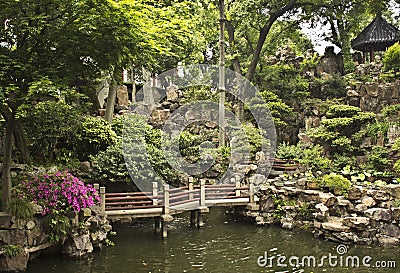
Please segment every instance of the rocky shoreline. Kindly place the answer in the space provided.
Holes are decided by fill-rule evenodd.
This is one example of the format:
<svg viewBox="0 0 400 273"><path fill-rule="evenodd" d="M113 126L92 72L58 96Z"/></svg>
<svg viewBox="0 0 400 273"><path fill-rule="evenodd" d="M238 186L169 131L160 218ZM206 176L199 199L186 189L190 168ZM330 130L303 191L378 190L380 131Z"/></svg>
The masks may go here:
<svg viewBox="0 0 400 273"><path fill-rule="evenodd" d="M251 219L259 226L266 226L277 224L286 229L301 228L307 228L317 237L337 242L350 244L354 243L361 244L396 244L400 244L400 210L399 206L400 194L400 184L389 184L381 186L369 186L371 187L353 185L345 195L337 195L317 187L313 181L301 174L296 174L297 177L281 176L272 179L268 179L261 185L257 194L260 206L259 211L239 210L239 214Z"/></svg>

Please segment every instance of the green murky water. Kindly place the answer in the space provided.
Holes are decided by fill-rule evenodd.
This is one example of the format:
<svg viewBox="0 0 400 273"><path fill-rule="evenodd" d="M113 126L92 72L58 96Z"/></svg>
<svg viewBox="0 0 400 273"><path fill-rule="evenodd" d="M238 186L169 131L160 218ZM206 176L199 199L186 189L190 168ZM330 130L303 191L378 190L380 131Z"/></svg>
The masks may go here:
<svg viewBox="0 0 400 273"><path fill-rule="evenodd" d="M60 273L81 272L99 273L114 272L140 273L159 272L169 273L188 272L297 272L384 272L400 272L400 248L396 247L360 246L351 246L343 250L347 253L342 255L338 254L337 244L316 239L307 231L289 231L273 227L256 227L251 224L237 221L229 215L225 214L223 209L212 208L205 218L206 225L200 229L189 227L188 215L184 214L176 218L169 228L169 236L165 241L154 235L151 222L135 227L121 228L117 229L117 236L111 238L117 245L100 252L96 252L88 258L77 260L68 260L59 255L51 255L40 258L31 262L27 272L32 273L55 272ZM292 267L302 262L305 266ZM376 266L387 266L380 269Z"/></svg>

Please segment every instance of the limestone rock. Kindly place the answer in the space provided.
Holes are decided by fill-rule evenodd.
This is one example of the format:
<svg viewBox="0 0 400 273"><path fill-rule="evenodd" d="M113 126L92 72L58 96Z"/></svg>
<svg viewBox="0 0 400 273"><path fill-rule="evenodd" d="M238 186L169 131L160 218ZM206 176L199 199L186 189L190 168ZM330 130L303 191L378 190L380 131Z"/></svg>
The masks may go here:
<svg viewBox="0 0 400 273"><path fill-rule="evenodd" d="M377 208L371 208L364 211L365 216L369 217L374 220L381 221L391 221L392 217L391 212L389 209Z"/></svg>
<svg viewBox="0 0 400 273"><path fill-rule="evenodd" d="M357 200L361 198L362 194L362 187L356 186L352 186L349 190L348 195L348 199L351 200Z"/></svg>
<svg viewBox="0 0 400 273"><path fill-rule="evenodd" d="M369 220L371 220L367 217L345 217L343 220L343 224L349 227L359 229L363 229L369 225Z"/></svg>
<svg viewBox="0 0 400 273"><path fill-rule="evenodd" d="M329 210L329 208L322 203L320 203L315 206L315 207L320 213L324 214L328 212Z"/></svg>
<svg viewBox="0 0 400 273"><path fill-rule="evenodd" d="M167 100L170 101L174 102L178 101L179 95L179 91L177 86L173 85L169 86L166 89Z"/></svg>
<svg viewBox="0 0 400 273"><path fill-rule="evenodd" d="M36 223L33 221L28 221L26 224L26 228L29 230L31 230L36 227Z"/></svg>
<svg viewBox="0 0 400 273"><path fill-rule="evenodd" d="M363 205L364 205L368 208L373 207L376 203L374 199L375 198L369 197L364 197L361 201Z"/></svg>
<svg viewBox="0 0 400 273"><path fill-rule="evenodd" d="M25 271L27 268L28 263L29 259L29 254L24 251L21 252L21 253L13 257L0 256L0 272L14 272Z"/></svg>
<svg viewBox="0 0 400 273"><path fill-rule="evenodd" d="M117 105L121 105L127 107L128 107L130 103L129 101L129 97L127 87L128 86L122 85L118 86L117 87Z"/></svg>
<svg viewBox="0 0 400 273"><path fill-rule="evenodd" d="M399 225L391 224L385 224L381 230L382 230L382 233L388 236L393 237L399 238L400 236L400 229Z"/></svg>
<svg viewBox="0 0 400 273"><path fill-rule="evenodd" d="M347 226L344 226L341 222L335 221L333 222L328 222L322 223L322 228L328 230L336 232L347 232L351 229Z"/></svg>
<svg viewBox="0 0 400 273"><path fill-rule="evenodd" d="M390 184L383 187L383 189L389 193L393 199L400 199L400 185L398 184Z"/></svg>
<svg viewBox="0 0 400 273"><path fill-rule="evenodd" d="M338 203L338 201L336 197L331 193L329 193L319 192L319 201L328 207L330 207Z"/></svg>
<svg viewBox="0 0 400 273"><path fill-rule="evenodd" d="M368 95L372 97L377 97L379 93L379 85L375 83L367 83L364 85Z"/></svg>

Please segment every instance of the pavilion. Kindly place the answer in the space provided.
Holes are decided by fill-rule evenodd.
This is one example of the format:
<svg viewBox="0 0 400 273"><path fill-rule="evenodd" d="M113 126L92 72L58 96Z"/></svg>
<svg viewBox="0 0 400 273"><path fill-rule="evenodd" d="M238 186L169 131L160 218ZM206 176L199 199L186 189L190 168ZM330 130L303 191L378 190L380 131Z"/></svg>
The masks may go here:
<svg viewBox="0 0 400 273"><path fill-rule="evenodd" d="M370 52L370 61L374 60L375 51L386 51L386 49L394 44L400 40L400 31L394 26L390 24L379 14L351 43L353 49L363 52L363 62L365 62L366 53Z"/></svg>

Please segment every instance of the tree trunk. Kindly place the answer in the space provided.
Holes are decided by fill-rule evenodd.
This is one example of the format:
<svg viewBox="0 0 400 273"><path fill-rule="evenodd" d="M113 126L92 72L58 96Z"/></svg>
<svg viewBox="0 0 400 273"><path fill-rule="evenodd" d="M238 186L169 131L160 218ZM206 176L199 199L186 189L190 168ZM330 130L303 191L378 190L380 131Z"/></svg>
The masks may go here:
<svg viewBox="0 0 400 273"><path fill-rule="evenodd" d="M228 34L229 42L231 50L231 54L234 56L232 62L233 69L237 74L241 75L240 61L236 55L236 44L234 32L234 28L232 24L229 20L226 20L226 27ZM238 97L237 96L236 105L237 105L236 116L240 121L244 121L244 102ZM241 90L241 87L238 87L237 93L239 94ZM241 82L238 79L237 83Z"/></svg>
<svg viewBox="0 0 400 273"><path fill-rule="evenodd" d="M134 64L132 64L131 71L132 88L132 102L136 102L136 92L137 92L136 88L135 79L135 75Z"/></svg>
<svg viewBox="0 0 400 273"><path fill-rule="evenodd" d="M112 78L110 83L108 96L107 99L106 110L105 115L105 119L110 122L112 121L114 112L114 107L116 99L117 91L117 85L116 81Z"/></svg>
<svg viewBox="0 0 400 273"><path fill-rule="evenodd" d="M11 167L12 157L13 137L13 133L15 125L15 118L13 114L11 114L5 119L7 120L6 125L6 129L4 143L3 167L2 172L2 210L4 211L7 207L11 199L12 193Z"/></svg>
<svg viewBox="0 0 400 273"><path fill-rule="evenodd" d="M263 27L260 31L259 37L257 43L257 45L253 53L253 56L246 75L246 79L250 81L251 81L254 76L256 68L257 65L259 60L261 51L267 36L269 32L269 30L272 24L268 24L267 26Z"/></svg>
<svg viewBox="0 0 400 273"><path fill-rule="evenodd" d="M247 78L250 82L254 76L256 68L257 65L259 60L263 45L264 45L267 36L272 26L278 18L285 14L287 12L294 8L296 5L296 0L292 0L279 10L274 13L271 14L269 19L265 26L260 30L260 32L258 40L257 45L253 53L253 56L246 75L246 80Z"/></svg>
<svg viewBox="0 0 400 273"><path fill-rule="evenodd" d="M224 4L224 0L219 0L220 28L219 50L220 54L219 67L219 147L225 146L225 105L224 107L225 101L225 50L224 27L225 23Z"/></svg>
<svg viewBox="0 0 400 273"><path fill-rule="evenodd" d="M27 164L31 163L30 162L29 150L28 149L23 127L21 122L17 119L15 119L15 125L13 133L15 142L15 144L20 153L20 163Z"/></svg>

